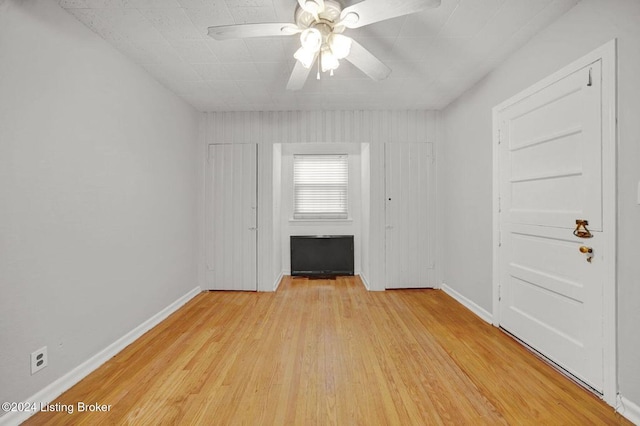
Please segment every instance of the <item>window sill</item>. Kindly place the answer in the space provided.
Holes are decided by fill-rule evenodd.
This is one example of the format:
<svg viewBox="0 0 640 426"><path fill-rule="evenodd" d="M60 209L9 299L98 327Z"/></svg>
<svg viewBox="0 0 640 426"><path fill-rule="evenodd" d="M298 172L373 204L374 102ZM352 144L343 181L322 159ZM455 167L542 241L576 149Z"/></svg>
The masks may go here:
<svg viewBox="0 0 640 426"><path fill-rule="evenodd" d="M318 224L322 225L335 224L337 225L342 224L353 224L353 218L339 219L298 219L290 218L288 223L295 225L299 225Z"/></svg>

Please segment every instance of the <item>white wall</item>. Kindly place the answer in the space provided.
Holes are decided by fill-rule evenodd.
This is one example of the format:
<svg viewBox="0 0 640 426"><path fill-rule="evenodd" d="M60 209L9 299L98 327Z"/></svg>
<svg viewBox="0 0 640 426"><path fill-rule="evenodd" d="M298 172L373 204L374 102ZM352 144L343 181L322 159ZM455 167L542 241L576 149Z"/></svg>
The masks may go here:
<svg viewBox="0 0 640 426"><path fill-rule="evenodd" d="M196 153L200 114L173 95L50 0L6 1L0 5L0 401L23 401L79 365L196 287L197 231L197 207ZM49 366L31 377L29 354L44 345L48 346Z"/></svg>
<svg viewBox="0 0 640 426"><path fill-rule="evenodd" d="M637 203L640 170L640 2L636 0L584 0L539 34L479 83L443 111L444 140L443 147L444 160L440 165L440 187L445 217L444 282L491 313L492 309L492 284L491 280L492 250L492 131L491 108L520 91L614 38L618 38L618 109L619 129L618 152L618 326L619 388L622 395L636 404L640 403L640 342L636 328L640 321L640 246L637 242L640 231L640 207Z"/></svg>
<svg viewBox="0 0 640 426"><path fill-rule="evenodd" d="M272 243L277 236L273 235L273 181L273 144L304 143L370 143L370 183L371 205L370 218L369 271L365 271L372 290L384 290L384 143L437 143L437 113L433 111L309 111L208 113L204 118L204 144L227 143L258 143L258 205L258 290L271 291L275 280L281 272L273 261Z"/></svg>
<svg viewBox="0 0 640 426"><path fill-rule="evenodd" d="M361 145L348 143L336 144L289 144L282 144L282 148L281 215L281 246L282 268L285 274L291 274L290 257L290 236L295 235L354 235L354 270L356 275L361 273L362 229L361 219L363 207L362 202L361 179L361 160L360 155ZM349 187L348 192L348 208L349 216L347 220L316 221L310 220L293 220L294 206L293 194L294 190L293 179L293 157L297 154L348 154Z"/></svg>

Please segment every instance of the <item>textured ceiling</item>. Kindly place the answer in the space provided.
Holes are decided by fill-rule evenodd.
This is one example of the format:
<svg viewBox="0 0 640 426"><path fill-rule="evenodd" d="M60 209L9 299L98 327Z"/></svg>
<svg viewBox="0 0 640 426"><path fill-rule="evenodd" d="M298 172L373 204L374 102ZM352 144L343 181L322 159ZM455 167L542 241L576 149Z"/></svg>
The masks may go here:
<svg viewBox="0 0 640 426"><path fill-rule="evenodd" d="M325 73L319 81L312 72L303 89L295 92L285 90L294 63L293 54L300 44L297 36L218 41L207 37L207 26L261 22L292 22L296 0L59 0L60 5L166 86L201 111L287 110L312 109L440 109L459 96L532 36L572 7L579 0L443 0L440 7L411 15L380 22L344 33L354 38L392 69L391 77L379 82L373 81L344 59L332 78ZM359 1L345 1L347 6Z"/></svg>

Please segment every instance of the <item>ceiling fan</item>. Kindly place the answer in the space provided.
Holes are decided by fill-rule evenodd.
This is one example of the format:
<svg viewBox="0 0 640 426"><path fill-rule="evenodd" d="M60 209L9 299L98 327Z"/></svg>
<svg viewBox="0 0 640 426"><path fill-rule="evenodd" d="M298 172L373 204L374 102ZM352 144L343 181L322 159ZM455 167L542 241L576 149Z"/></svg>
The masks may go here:
<svg viewBox="0 0 640 426"><path fill-rule="evenodd" d="M342 34L346 29L354 29L385 20L414 13L441 5L441 0L366 0L348 7L343 7L339 0L298 0L294 15L294 23L260 23L214 26L208 28L208 35L218 40L257 37L288 36L300 34L301 47L293 55L297 60L287 85L288 90L298 90L303 87L314 64L318 63L317 77L320 78L320 72L328 72L333 75L334 70L338 68L340 59L346 59L372 79L377 80L385 79L391 71L388 67L356 41Z"/></svg>

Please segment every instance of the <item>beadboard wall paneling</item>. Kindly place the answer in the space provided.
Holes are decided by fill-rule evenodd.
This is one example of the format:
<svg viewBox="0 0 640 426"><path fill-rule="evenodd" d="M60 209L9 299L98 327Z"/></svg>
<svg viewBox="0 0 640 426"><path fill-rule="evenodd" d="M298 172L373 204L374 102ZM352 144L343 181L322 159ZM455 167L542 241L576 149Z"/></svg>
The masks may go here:
<svg viewBox="0 0 640 426"><path fill-rule="evenodd" d="M415 110L406 111L277 111L255 112L222 112L205 114L206 126L206 138L208 144L223 143L379 143L389 142L408 143L435 142L437 111Z"/></svg>
<svg viewBox="0 0 640 426"><path fill-rule="evenodd" d="M274 282L282 272L282 261L277 262L274 247L280 246L283 237L281 230L274 232L274 197L279 191L274 189L273 144L300 143L354 143L370 145L370 209L368 213L369 226L367 247L363 244L363 259L362 270L372 290L384 290L385 284L384 245L385 241L384 188L384 143L432 143L437 151L437 142L439 114L435 111L420 110L388 111L355 110L351 111L275 111L253 112L211 112L203 115L204 144L241 143L258 143L258 291L273 291Z"/></svg>

